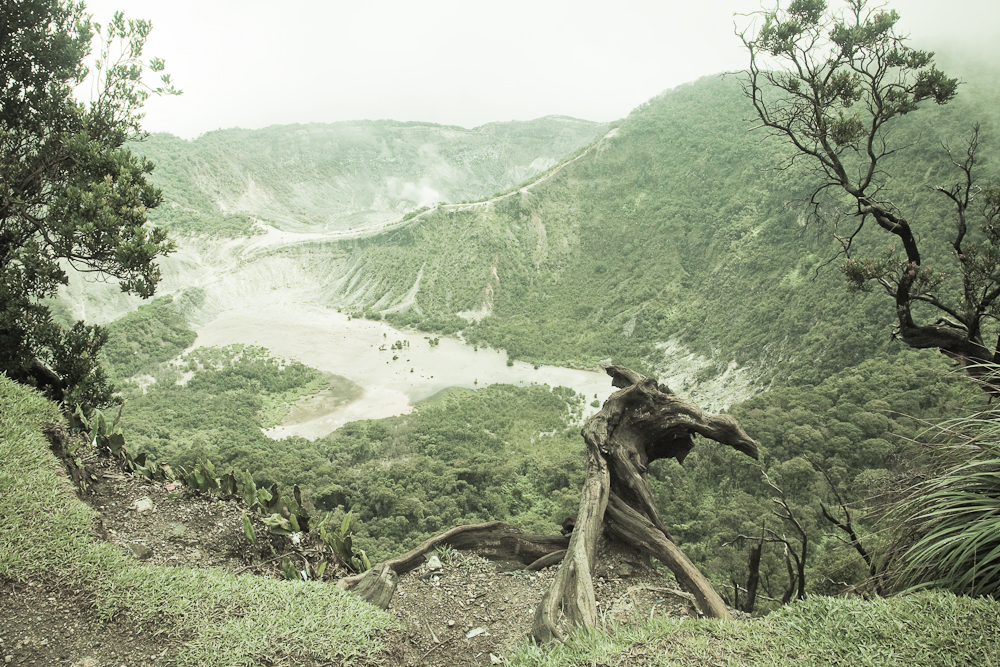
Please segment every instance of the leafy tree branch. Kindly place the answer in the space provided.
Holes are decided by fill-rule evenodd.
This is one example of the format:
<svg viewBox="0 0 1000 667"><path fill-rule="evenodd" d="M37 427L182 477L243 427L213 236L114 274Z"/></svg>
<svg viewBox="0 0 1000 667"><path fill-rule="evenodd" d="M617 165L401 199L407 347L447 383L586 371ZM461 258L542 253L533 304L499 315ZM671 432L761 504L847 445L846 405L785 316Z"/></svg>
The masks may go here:
<svg viewBox="0 0 1000 667"><path fill-rule="evenodd" d="M83 4L53 0L27 0L6 5L0 36L3 52L0 62L0 352L0 369L15 379L43 389L54 399L96 405L111 401L112 389L96 359L107 334L80 322L68 332L53 322L49 309L39 301L69 282L67 267L118 281L123 291L149 298L161 278L155 260L170 253L174 246L163 230L146 226L147 212L162 203L162 193L147 180L154 165L124 148L125 141L141 135L142 104L153 94L179 94L164 73L158 88L144 83L145 73L163 71L163 60L142 61L143 48L151 27L148 22L127 20L119 12L106 27L92 22ZM94 99L88 104L77 101L73 91L89 74L85 62L96 34L102 45L96 61Z"/></svg>
<svg viewBox="0 0 1000 667"><path fill-rule="evenodd" d="M894 300L897 324L893 335L913 348L937 348L978 375L985 364L996 362L997 353L984 342L984 325L997 319L1000 290L997 239L993 229L997 209L992 191L983 192L974 179L980 138L975 124L963 156L945 150L949 162L961 175L955 186L934 188L953 204L951 239L944 248L934 245L934 235L917 233L908 215L889 198L887 159L909 147L896 141L891 132L900 119L929 103L946 104L956 96L959 82L936 69L933 53L912 48L896 28L900 16L894 11L859 0L848 0L842 12L830 11L824 0L794 0L785 7L754 13L754 23L739 34L751 61L742 79L743 89L763 127L792 146L789 162L804 159L817 181L809 201L814 218L828 218L827 203L835 210L846 195L849 216L858 219L847 234L837 236L845 261L841 268L853 289L867 291L878 285ZM873 257L854 257L855 241L868 225L896 238L884 254ZM978 227L969 223L969 214L978 210L984 223ZM956 270L941 266L949 255ZM984 202L978 209L973 205L980 197ZM922 252L921 244L930 246L930 252ZM933 217L921 211L924 221Z"/></svg>

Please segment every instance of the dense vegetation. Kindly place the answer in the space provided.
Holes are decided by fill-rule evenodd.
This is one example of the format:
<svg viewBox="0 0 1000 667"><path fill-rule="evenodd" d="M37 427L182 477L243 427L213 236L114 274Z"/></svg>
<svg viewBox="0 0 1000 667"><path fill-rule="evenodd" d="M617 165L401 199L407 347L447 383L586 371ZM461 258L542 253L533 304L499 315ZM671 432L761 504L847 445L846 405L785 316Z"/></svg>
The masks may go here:
<svg viewBox="0 0 1000 667"><path fill-rule="evenodd" d="M388 419L350 423L326 438L271 440L260 429L278 423L291 402L337 383L300 363L275 359L259 348L233 346L223 349L201 348L151 371L157 382L131 391L122 422L130 448L189 469L206 458L221 470L251 471L259 485L298 483L314 508L336 513L355 512L358 545L375 559L402 552L426 537L456 524L501 519L544 534L554 532L564 517L575 512L586 467L577 418L585 398L562 388L493 386L477 390L453 390L420 404L414 413ZM843 521L841 501L853 512L854 528L869 551L877 552L883 542L876 533L876 521L894 495L885 492L903 485L923 455L918 443L930 422L982 406L985 398L950 370L941 356L910 351L865 361L816 383L776 388L734 408L733 413L761 445L760 463L703 442L681 466L672 461L657 462L650 474L659 505L679 544L733 602L733 587L746 585L747 549L762 537L762 525L789 537L793 549L802 549L792 527L772 516L773 499L781 490L809 540L804 562L805 591L830 594L864 584L870 568L823 515L822 504ZM790 586L781 544L767 544L762 557L762 609L771 608ZM161 330L178 317L164 299L136 313L149 317L148 330Z"/></svg>
<svg viewBox="0 0 1000 667"><path fill-rule="evenodd" d="M763 470L710 449L694 453L683 470L664 462L652 470L662 507L679 540L722 589L745 584L747 547L765 533L763 566L768 597L780 599L790 585L781 544L768 530L786 537L794 549L806 540L805 591L835 592L861 582L871 571L855 550L841 545L820 504L837 514L840 500L852 510L854 526L871 550L878 547L873 524L883 502L868 498L908 475L919 451L907 444L925 430L922 421L949 416L982 399L947 375L942 358L906 352L889 338L893 311L881 293L851 294L834 264L837 245L807 221L805 200L814 182L798 168L772 172L774 143L747 131L745 102L733 77L709 78L667 92L637 109L606 140L541 183L478 207L440 206L403 229L355 241L306 245L274 251L334 286L323 294L330 304L399 325L449 333L461 330L470 343L488 343L524 360L587 364L606 358L647 370L664 365L663 341L674 340L715 362L698 377L704 380L731 365L750 368L758 386L772 389L734 411L763 448ZM551 393L536 406L543 390L506 388L453 392L441 406L428 402L413 415L348 425L329 438L275 442L261 435L266 405L282 402L260 378L241 375L234 369L202 367L186 385L175 385L171 370L147 394L131 399L125 418L133 440L155 455L190 464L206 456L224 468L251 469L263 481L300 482L318 508L357 512L361 545L375 556L393 553L454 522L515 516L526 526L548 531L573 509L583 464L571 416L576 399ZM906 156L888 160L896 191L932 221L942 214L943 203L928 187L952 179L938 142L965 138L970 120L980 119L983 146L996 142L995 69L955 64L970 77L953 104L902 119L899 140L913 144ZM804 531L770 517L779 490ZM881 250L878 240L858 237L855 248ZM254 370L281 375L285 366L277 363ZM930 225L921 231L928 239L947 230ZM531 413L534 423L514 418Z"/></svg>
<svg viewBox="0 0 1000 667"><path fill-rule="evenodd" d="M260 430L277 423L296 398L330 388L351 394L351 384L326 377L299 363L275 359L259 348L232 346L225 348L199 348L181 358L180 365L166 364L155 375L157 382L131 394L121 424L130 449L187 469L209 459L221 471L251 471L258 485L302 486L306 499L319 510L355 512L360 546L374 558L392 555L434 533L460 523L506 518L535 532L554 533L563 518L574 511L583 472L582 445L570 423L584 399L566 388L493 386L476 391L455 389L420 404L414 413L384 420L353 422L328 437L310 441L296 437L274 441ZM191 376L178 385L182 372Z"/></svg>
<svg viewBox="0 0 1000 667"><path fill-rule="evenodd" d="M774 500L784 493L791 512L803 527L808 541L805 571L807 593L835 594L856 586L871 588L870 569L850 543L847 536L823 516L823 506L840 522L845 521L841 503L851 511L855 531L868 552L885 555L887 542L881 538L878 522L886 507L896 500L926 456L922 442L936 437L928 432L928 423L983 406L986 400L976 394L976 389L936 358L910 352L903 363L890 359L874 359L837 373L818 384L783 388L761 394L731 411L762 447L759 464L721 448L700 448L690 455L682 467L673 462L659 463L650 471L664 516L670 517L676 539L734 602L733 585L746 585L748 548L760 540L767 527L789 539L791 549L801 554L802 537L791 522L778 519L772 510L780 510ZM767 536L761 564L762 588L767 597L780 601L790 584L784 557L785 545Z"/></svg>
<svg viewBox="0 0 1000 667"><path fill-rule="evenodd" d="M11 520L0 523L0 576L23 581L61 571L60 580L94 600L99 618L153 625L162 632L181 631L189 640L177 656L177 664L225 667L268 659L313 657L328 661L339 655L350 661L379 651L379 638L392 623L389 616L332 586L313 582L281 581L245 576L237 578L219 570L139 565L90 533L91 512L73 494L38 427L59 417L57 408L32 391L0 377L0 461L0 512ZM657 619L641 625L614 627L612 632L582 633L551 649L528 645L506 659L509 664L551 667L600 663L609 665L674 664L679 661L761 665L824 665L840 662L861 665L884 665L889 655L904 663L933 665L986 664L997 654L998 604L987 599L975 600L939 592L874 601L812 597L754 624L709 622L686 619ZM226 610L227 618L220 622L219 608Z"/></svg>
<svg viewBox="0 0 1000 667"><path fill-rule="evenodd" d="M151 26L148 21L125 19L121 11L105 26L92 23L82 3L64 3L57 0L28 0L6 5L0 33L0 325L0 372L46 392L53 400L92 406L108 403L113 390L97 360L106 335L99 327L79 321L66 329L54 320L47 301L69 282L69 267L115 281L124 292L150 297L161 278L156 261L174 249L164 230L147 225L147 212L162 203L162 194L148 179L153 164L125 148L127 140L141 135L142 104L152 95L178 94L165 73L157 85L145 80L147 72L163 72L162 59L144 60L143 49ZM77 100L76 90L87 76L92 42L97 44L91 100Z"/></svg>
<svg viewBox="0 0 1000 667"><path fill-rule="evenodd" d="M172 359L195 342L196 333L189 329L185 310L199 306L204 294L197 290L189 290L176 300L171 296L160 297L117 320L108 327L108 339L102 350L104 365L113 379L119 382L139 374L151 372L157 368L159 363Z"/></svg>

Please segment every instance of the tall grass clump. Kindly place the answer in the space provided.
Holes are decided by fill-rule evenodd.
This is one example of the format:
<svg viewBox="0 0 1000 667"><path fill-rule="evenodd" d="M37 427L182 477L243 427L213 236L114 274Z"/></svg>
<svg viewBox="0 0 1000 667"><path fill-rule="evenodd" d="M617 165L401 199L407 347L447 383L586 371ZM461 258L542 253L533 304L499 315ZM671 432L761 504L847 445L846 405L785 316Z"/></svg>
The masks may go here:
<svg viewBox="0 0 1000 667"><path fill-rule="evenodd" d="M904 498L884 517L891 539L886 571L891 587L897 590L940 588L964 595L1000 597L1000 406L983 412L943 422L935 427L940 442L930 446L932 461L926 474L918 478Z"/></svg>

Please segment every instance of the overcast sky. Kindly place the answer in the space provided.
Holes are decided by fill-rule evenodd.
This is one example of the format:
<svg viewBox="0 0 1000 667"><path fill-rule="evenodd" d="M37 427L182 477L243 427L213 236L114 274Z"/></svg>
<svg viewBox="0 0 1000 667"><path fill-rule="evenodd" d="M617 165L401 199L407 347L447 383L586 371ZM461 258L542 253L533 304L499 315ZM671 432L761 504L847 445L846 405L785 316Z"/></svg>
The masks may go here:
<svg viewBox="0 0 1000 667"><path fill-rule="evenodd" d="M288 0L86 0L97 22L106 22L118 8L129 17L150 19L154 24L146 55L163 57L183 97L152 100L147 106L146 129L192 138L213 129L363 119L417 120L472 128L492 121L527 120L556 113L596 121L614 121L661 91L705 75L744 68L746 59L732 28L749 20L733 14L750 12L761 7L757 0L529 0L484 1L480 0ZM959 36L965 43L998 35L1000 4L997 0L896 0L888 5L902 14L901 28L915 37Z"/></svg>

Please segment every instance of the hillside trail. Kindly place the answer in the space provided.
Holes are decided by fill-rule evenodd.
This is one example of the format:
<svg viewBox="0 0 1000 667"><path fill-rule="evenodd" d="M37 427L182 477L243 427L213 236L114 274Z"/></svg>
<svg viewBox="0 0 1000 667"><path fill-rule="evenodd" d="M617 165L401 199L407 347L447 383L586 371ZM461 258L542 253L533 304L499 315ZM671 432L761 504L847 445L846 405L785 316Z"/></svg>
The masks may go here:
<svg viewBox="0 0 1000 667"><path fill-rule="evenodd" d="M474 554L447 549L436 553L441 566L424 565L401 576L388 610L398 625L380 638L385 649L365 665L465 667L503 664L529 634L535 607L553 579L558 566L531 573L518 564L488 561ZM110 458L99 458L88 467L93 483L84 499L96 512L96 532L135 560L153 566L224 569L242 576L278 576L276 560L259 544L251 545L245 536L242 520L245 505L190 491L184 487L125 474ZM0 664L46 667L164 667L175 664L177 652L191 636L184 627L153 623L138 624L125 613L105 622L98 619L92 592L65 585L57 571L49 577L17 582L0 581L0 607L5 611L0 630ZM597 600L606 629L659 616L697 618L691 596L679 591L673 578L627 558L612 558L601 563L595 577ZM294 662L307 667L342 664L362 665L324 658ZM263 653L258 662L263 665L292 664ZM267 534L263 524L258 524L258 535ZM626 657L621 665L634 664Z"/></svg>

